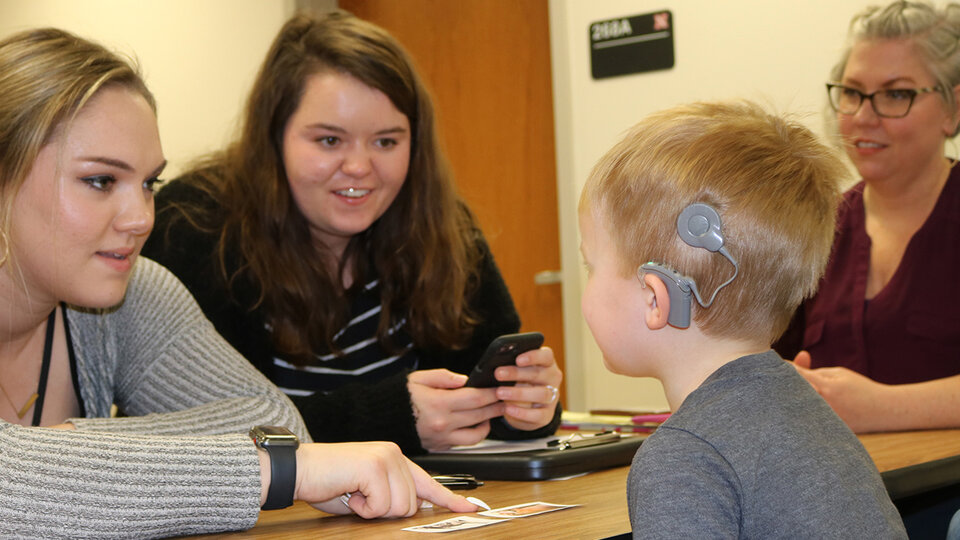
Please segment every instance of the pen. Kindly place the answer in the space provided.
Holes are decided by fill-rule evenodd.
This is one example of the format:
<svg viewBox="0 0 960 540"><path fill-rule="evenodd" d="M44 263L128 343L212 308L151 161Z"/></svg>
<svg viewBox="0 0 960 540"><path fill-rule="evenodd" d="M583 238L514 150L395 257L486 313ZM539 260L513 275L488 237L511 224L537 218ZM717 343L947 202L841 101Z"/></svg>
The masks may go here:
<svg viewBox="0 0 960 540"><path fill-rule="evenodd" d="M473 476L468 474L450 474L446 475L438 475L431 477L442 485L452 490L461 490L474 489L483 485L483 482L478 480Z"/></svg>
<svg viewBox="0 0 960 540"><path fill-rule="evenodd" d="M575 448L591 446L609 443L620 439L621 436L619 432L611 431L604 432L585 436L579 433L576 433L563 439L557 439L547 442L548 446L555 447L559 450L564 450L570 448Z"/></svg>

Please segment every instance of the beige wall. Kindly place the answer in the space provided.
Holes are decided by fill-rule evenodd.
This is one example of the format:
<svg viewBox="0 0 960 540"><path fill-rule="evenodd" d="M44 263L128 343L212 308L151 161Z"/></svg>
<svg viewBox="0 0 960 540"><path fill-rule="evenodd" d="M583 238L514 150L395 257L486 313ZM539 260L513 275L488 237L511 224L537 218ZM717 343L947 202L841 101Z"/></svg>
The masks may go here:
<svg viewBox="0 0 960 540"><path fill-rule="evenodd" d="M158 100L161 138L169 165L164 177L171 178L198 155L220 148L229 138L259 64L275 34L294 10L294 0L0 0L0 36L37 26L56 26L97 41L113 49L138 58L148 84Z"/></svg>
<svg viewBox="0 0 960 540"><path fill-rule="evenodd" d="M659 383L650 379L631 379L610 374L602 367L602 358L580 314L579 305L584 276L578 250L576 205L583 182L594 162L610 147L624 130L650 112L688 101L740 97L756 100L776 110L796 114L815 131L823 133L824 82L842 47L851 15L878 0L806 0L802 1L732 0L717 2L705 0L666 1L630 0L583 1L577 0L550 0L560 215L566 345L568 407L581 410L602 408L653 409L667 407ZM676 65L672 70L593 81L590 74L588 28L592 22L665 10L673 11Z"/></svg>
<svg viewBox="0 0 960 540"><path fill-rule="evenodd" d="M647 0L550 0L562 257L564 272L564 311L568 358L567 388L570 408L658 408L666 406L658 383L650 380L634 380L607 373L579 310L582 277L575 209L581 186L591 166L625 129L649 112L690 100L744 97L761 101L780 111L795 113L814 130L822 133L823 83L841 47L850 15L875 0L819 0L789 1L753 0L652 2ZM257 68L274 34L297 7L324 10L336 4L329 0L0 0L0 36L34 26L59 26L140 58L148 83L158 98L161 135L170 168L165 176L172 177L197 155L220 147L228 139ZM590 22L663 10L674 12L676 65L673 70L594 81L590 78L588 32Z"/></svg>

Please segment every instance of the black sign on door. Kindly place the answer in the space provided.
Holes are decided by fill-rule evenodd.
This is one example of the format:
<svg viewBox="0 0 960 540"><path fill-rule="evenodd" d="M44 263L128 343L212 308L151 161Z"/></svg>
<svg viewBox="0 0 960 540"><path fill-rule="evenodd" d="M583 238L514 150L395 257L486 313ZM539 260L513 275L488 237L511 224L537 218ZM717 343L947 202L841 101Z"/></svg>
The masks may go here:
<svg viewBox="0 0 960 540"><path fill-rule="evenodd" d="M593 78L598 79L672 68L675 62L674 49L674 36L672 14L669 10L646 14L595 22L590 25L589 33L591 50L591 65Z"/></svg>

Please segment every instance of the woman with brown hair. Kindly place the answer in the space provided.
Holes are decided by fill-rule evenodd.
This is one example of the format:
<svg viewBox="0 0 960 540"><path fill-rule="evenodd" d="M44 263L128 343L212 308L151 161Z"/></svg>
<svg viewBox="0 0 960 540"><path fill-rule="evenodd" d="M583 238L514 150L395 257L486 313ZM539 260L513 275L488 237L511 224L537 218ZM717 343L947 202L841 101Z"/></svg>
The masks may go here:
<svg viewBox="0 0 960 540"><path fill-rule="evenodd" d="M182 285L166 269L137 255L154 223L153 189L164 166L153 97L134 66L101 46L60 30L48 28L17 33L0 41L0 317L0 537L149 538L250 528L262 509L281 508L300 498L325 511L375 517L412 515L423 498L458 511L475 511L477 507L442 487L388 443L310 444L306 428L290 401L221 338ZM114 404L124 413L120 418L110 415Z"/></svg>
<svg viewBox="0 0 960 540"><path fill-rule="evenodd" d="M520 324L514 306L475 220L457 193L438 144L431 100L402 47L386 31L339 10L317 19L297 15L283 27L269 51L250 94L242 128L237 141L158 193L158 226L144 253L170 268L186 284L223 336L297 402L316 441L389 439L411 454L475 443L489 435L499 438L524 438L551 434L560 420L556 389L563 378L548 347L519 356L516 367L499 368L498 379L519 384L494 388L463 388L466 376L488 344L498 335L516 332Z"/></svg>

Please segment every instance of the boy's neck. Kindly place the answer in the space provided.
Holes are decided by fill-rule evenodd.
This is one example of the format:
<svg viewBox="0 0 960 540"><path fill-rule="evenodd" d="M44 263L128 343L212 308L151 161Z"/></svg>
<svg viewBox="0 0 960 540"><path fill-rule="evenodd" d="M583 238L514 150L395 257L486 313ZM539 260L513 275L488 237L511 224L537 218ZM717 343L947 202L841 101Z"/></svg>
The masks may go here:
<svg viewBox="0 0 960 540"><path fill-rule="evenodd" d="M769 344L709 337L700 332L694 324L683 330L673 329L677 339L672 339L659 366L659 371L655 376L661 381L671 410L676 411L690 393L696 389L712 374L724 365L744 356L761 353L771 349Z"/></svg>

